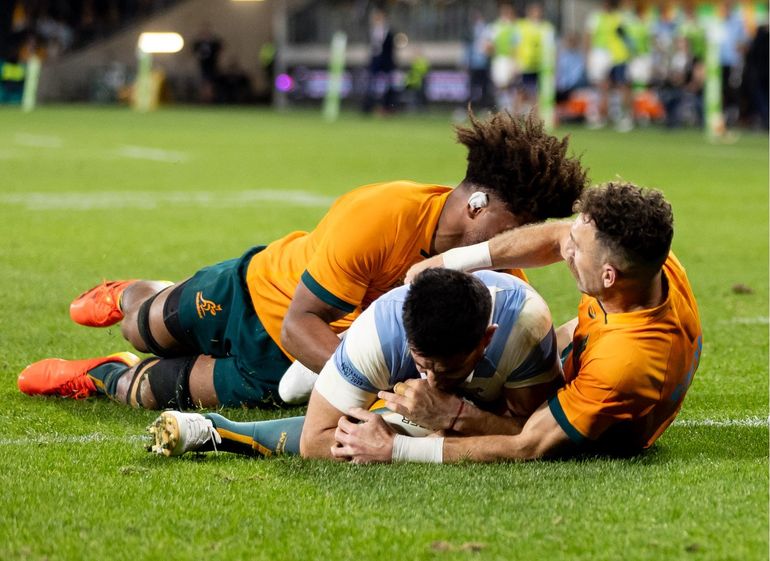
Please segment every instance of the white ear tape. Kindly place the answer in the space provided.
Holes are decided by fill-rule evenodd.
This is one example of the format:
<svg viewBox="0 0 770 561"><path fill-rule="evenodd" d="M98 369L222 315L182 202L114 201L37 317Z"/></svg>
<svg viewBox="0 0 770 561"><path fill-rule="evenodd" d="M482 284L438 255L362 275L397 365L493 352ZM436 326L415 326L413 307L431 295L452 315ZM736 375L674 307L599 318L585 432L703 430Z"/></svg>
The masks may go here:
<svg viewBox="0 0 770 561"><path fill-rule="evenodd" d="M485 192L476 191L470 195L468 200L468 204L473 210L487 207L489 201L488 196Z"/></svg>

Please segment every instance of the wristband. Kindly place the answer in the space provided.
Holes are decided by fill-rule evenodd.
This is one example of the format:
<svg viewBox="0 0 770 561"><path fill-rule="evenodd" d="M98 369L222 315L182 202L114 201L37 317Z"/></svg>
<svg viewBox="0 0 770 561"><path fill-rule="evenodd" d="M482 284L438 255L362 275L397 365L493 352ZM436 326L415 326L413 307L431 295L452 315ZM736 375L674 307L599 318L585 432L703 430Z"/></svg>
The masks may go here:
<svg viewBox="0 0 770 561"><path fill-rule="evenodd" d="M447 251L442 254L444 266L446 268L462 271L472 271L480 269L484 269L492 267L492 259L490 253L488 241L473 245L456 248Z"/></svg>
<svg viewBox="0 0 770 561"><path fill-rule="evenodd" d="M394 438L392 453L392 462L442 463L443 459L443 449L444 437L410 437L396 434Z"/></svg>

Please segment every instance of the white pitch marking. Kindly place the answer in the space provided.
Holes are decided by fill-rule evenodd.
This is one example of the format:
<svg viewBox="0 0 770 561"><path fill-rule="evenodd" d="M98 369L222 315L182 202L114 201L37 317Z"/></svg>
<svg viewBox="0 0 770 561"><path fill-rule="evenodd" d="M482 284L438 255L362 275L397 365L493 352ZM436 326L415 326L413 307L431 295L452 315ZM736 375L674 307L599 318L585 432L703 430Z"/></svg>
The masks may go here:
<svg viewBox="0 0 770 561"><path fill-rule="evenodd" d="M757 316L755 317L737 317L728 319L720 320L716 323L725 324L755 325L766 325L770 324L770 319L766 316Z"/></svg>
<svg viewBox="0 0 770 561"><path fill-rule="evenodd" d="M50 148L62 148L63 142L61 138L57 136L39 135L35 135L22 133L17 133L14 137L15 144L31 147Z"/></svg>
<svg viewBox="0 0 770 561"><path fill-rule="evenodd" d="M120 437L114 436L110 436L99 433L94 433L83 435L62 435L48 436L42 435L26 438L4 439L0 439L0 446L17 446L40 445L77 444L127 442L133 442L147 440L147 436L136 435Z"/></svg>
<svg viewBox="0 0 770 561"><path fill-rule="evenodd" d="M766 427L770 426L770 418L756 416L739 419L688 419L676 420L674 423L675 426L693 427Z"/></svg>
<svg viewBox="0 0 770 561"><path fill-rule="evenodd" d="M187 153L179 151L174 151L142 146L127 145L120 147L117 151L118 155L129 158L149 160L158 162L171 163L183 163L188 161L190 157Z"/></svg>
<svg viewBox="0 0 770 561"><path fill-rule="evenodd" d="M149 437L145 435L117 436L111 436L98 433L81 435L56 435L50 436L42 435L20 438L0 439L0 446L58 445L86 444L97 443L132 443L149 441ZM756 416L739 419L690 419L676 420L673 426L690 427L758 427L770 427L770 419Z"/></svg>
<svg viewBox="0 0 770 561"><path fill-rule="evenodd" d="M252 207L267 203L282 203L295 206L318 207L327 207L334 201L334 197L325 196L303 191L281 190L251 190L231 192L185 191L160 192L138 191L112 192L69 192L59 193L29 192L0 194L0 205L17 205L33 211L62 210L153 209L166 206L181 207L230 208Z"/></svg>

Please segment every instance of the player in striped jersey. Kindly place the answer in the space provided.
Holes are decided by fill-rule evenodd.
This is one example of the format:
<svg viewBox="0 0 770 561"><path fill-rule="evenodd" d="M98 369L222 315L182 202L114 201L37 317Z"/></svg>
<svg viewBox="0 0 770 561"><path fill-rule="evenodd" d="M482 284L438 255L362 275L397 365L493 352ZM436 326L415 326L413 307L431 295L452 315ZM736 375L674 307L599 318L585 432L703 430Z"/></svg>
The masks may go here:
<svg viewBox="0 0 770 561"><path fill-rule="evenodd" d="M235 424L217 414L166 412L153 424L154 451L173 456L191 450L211 449L216 441L218 449L260 455L301 451L304 457L330 457L338 420L352 407L369 407L378 397L384 398L389 408L432 430L450 434L516 434L532 411L563 383L550 313L545 302L527 283L509 275L486 270L472 275L437 268L423 273L410 285L398 288L379 298L353 323L335 353L322 370L310 400L306 418Z"/></svg>

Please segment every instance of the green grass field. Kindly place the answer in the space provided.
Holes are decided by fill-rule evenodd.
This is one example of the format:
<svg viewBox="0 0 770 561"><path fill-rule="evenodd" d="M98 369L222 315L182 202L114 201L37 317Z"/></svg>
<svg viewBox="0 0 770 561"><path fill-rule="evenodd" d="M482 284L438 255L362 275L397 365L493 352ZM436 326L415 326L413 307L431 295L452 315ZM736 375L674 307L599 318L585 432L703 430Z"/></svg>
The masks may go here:
<svg viewBox="0 0 770 561"><path fill-rule="evenodd" d="M625 136L609 131L570 130L595 183L618 177L665 190L677 216L674 249L687 268L701 308L704 336L702 363L677 421L648 453L630 460L599 459L519 464L433 466L409 465L360 467L287 458L257 461L224 454L165 460L145 453L141 434L154 415L94 399L79 402L27 397L16 391L15 378L26 364L45 357L82 358L128 349L117 329L95 330L71 324L66 311L72 297L104 278L133 277L179 279L206 265L239 255L250 245L269 241L291 230L311 228L334 197L363 183L402 178L456 185L463 177L465 155L444 116L400 117L385 121L346 116L335 126L324 124L316 113L277 114L259 110L174 109L142 116L118 108L48 107L26 116L11 108L0 109L0 388L0 560L119 559L334 559L399 561L409 559L758 560L768 556L768 138L745 134L735 145L709 146L699 133L641 130ZM565 267L558 265L531 274L532 281L550 303L556 323L572 317L578 296ZM245 420L298 413L226 410L228 416Z"/></svg>

